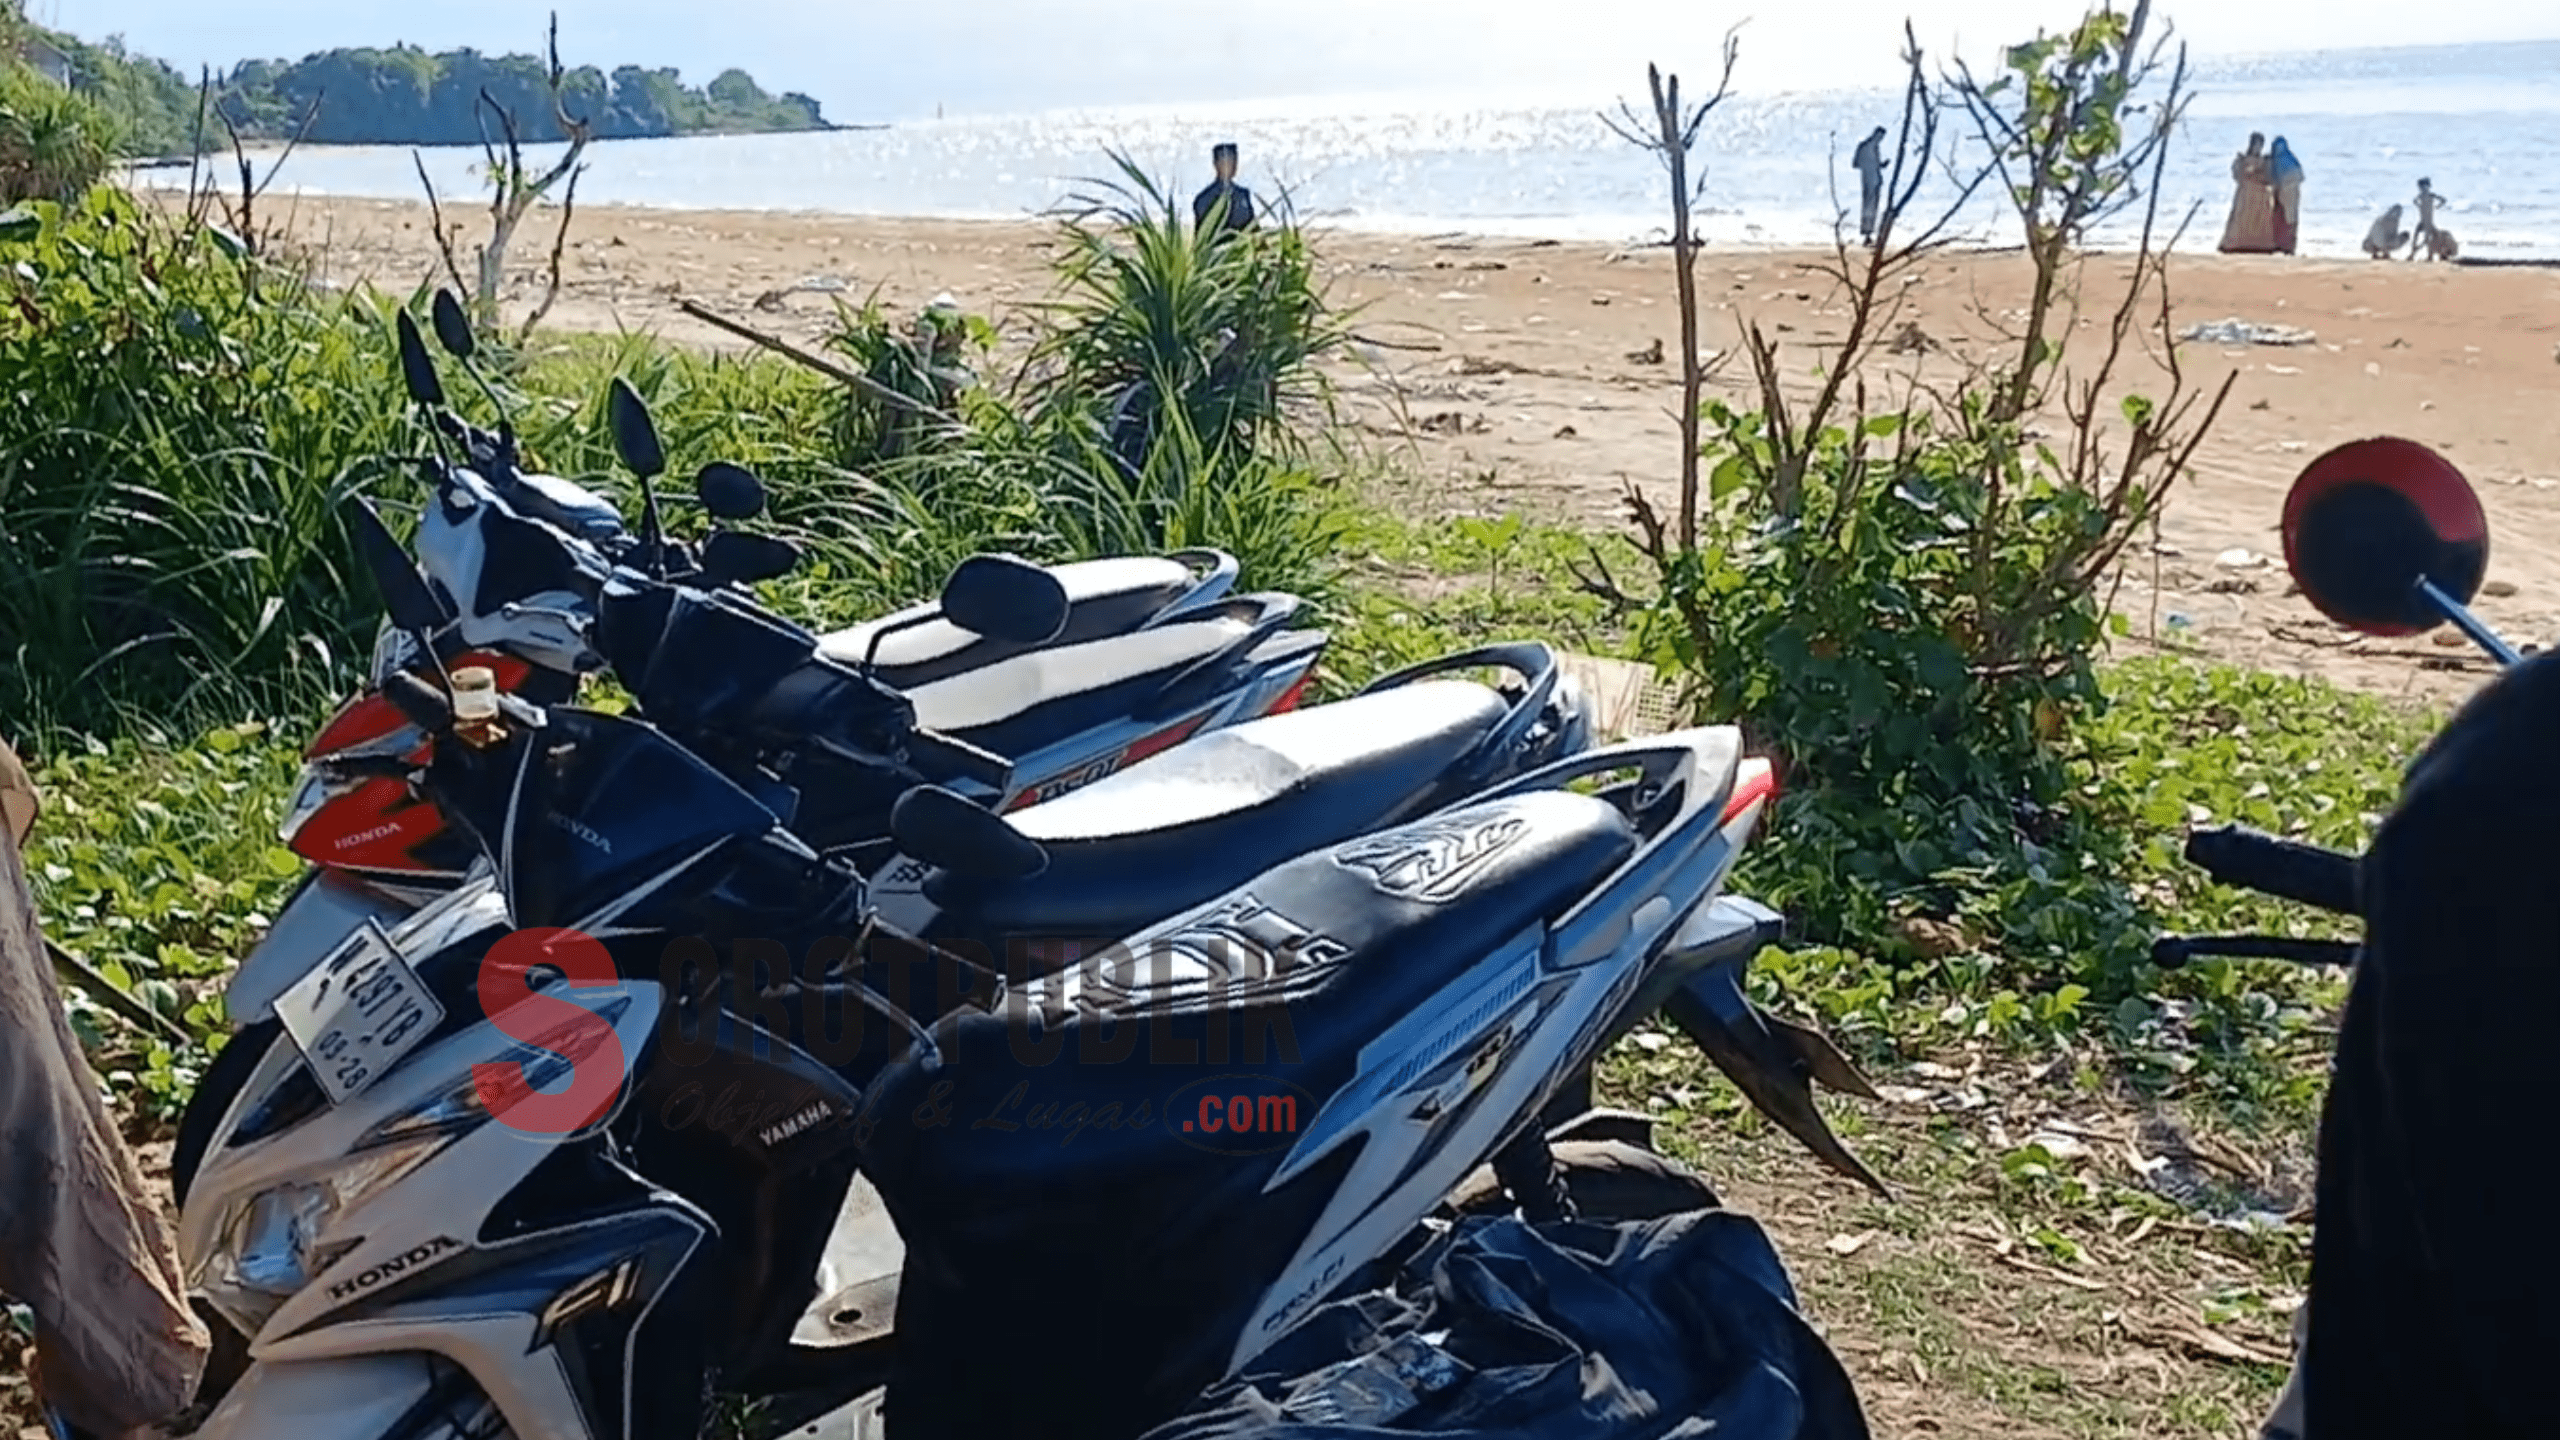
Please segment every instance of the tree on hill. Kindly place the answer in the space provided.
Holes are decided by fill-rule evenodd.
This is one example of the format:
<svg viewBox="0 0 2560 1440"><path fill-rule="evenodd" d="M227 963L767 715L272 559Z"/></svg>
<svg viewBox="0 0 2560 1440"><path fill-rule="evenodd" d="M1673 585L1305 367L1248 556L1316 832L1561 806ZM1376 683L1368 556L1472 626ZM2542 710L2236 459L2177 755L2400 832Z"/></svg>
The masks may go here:
<svg viewBox="0 0 2560 1440"><path fill-rule="evenodd" d="M295 59L245 59L212 81L212 103L244 140L287 140L299 134L306 143L448 145L482 143L483 95L524 119L523 144L551 143L567 138L557 122L545 59L527 54L490 55L468 48L434 54L412 45L334 49ZM595 138L640 138L696 133L756 133L829 128L815 99L795 92L775 98L742 69L725 70L706 87L687 87L675 68L624 65L609 72L586 65L564 72L561 96L574 112L593 117ZM199 135L200 85L159 60L131 53L119 36L97 43L26 25L11 0L0 0L0 33L12 24L51 43L71 61L75 89L111 119L123 154L178 155L222 141L220 124Z"/></svg>

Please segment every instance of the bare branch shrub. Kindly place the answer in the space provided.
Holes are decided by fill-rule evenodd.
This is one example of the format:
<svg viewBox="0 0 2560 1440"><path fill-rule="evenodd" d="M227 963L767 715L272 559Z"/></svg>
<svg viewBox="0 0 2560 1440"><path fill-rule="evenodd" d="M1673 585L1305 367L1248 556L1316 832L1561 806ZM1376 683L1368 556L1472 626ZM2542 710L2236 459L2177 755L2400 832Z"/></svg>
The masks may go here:
<svg viewBox="0 0 2560 1440"><path fill-rule="evenodd" d="M1645 625L1649 654L1681 675L1704 714L1743 724L1780 754L1793 802L1780 810L1762 891L1802 909L1815 932L1893 950L1910 914L1979 922L1973 938L2048 950L2082 979L2128 974L2137 930L2128 896L2076 893L2068 926L2028 917L2083 875L2036 858L2056 844L2092 854L2112 843L2108 827L2071 811L2070 720L2100 699L2095 672L2109 623L2101 587L2191 460L2230 386L2197 390L2178 362L2168 299L2168 252L2178 227L2161 222L2159 181L2187 89L2183 54L2147 37L2148 0L2126 15L2101 6L2067 31L2006 49L2000 75L1984 81L1961 65L1935 78L1906 25L1902 109L1874 237L1860 243L1839 223L1819 272L1848 311L1845 331L1801 377L1759 323L1742 321L1748 398L1705 397L1684 440L1677 511L1630 485L1628 507L1659 588ZM1898 328L1917 268L1946 249L1968 201L1995 184L2026 231L2027 319L1992 361L1933 384L1921 374L1930 339ZM2085 252L2093 226L2138 213L2129 281L2072 369ZM2156 394L2124 394L2127 363L2150 347L2163 367ZM1673 182L1674 235L1685 234L1693 190ZM1696 302L1683 267L1684 334ZM1969 122L1970 136L1944 134L1949 116ZM1650 151L1662 141L1620 132Z"/></svg>
<svg viewBox="0 0 2560 1440"><path fill-rule="evenodd" d="M594 135L591 118L572 114L566 101L566 73L558 51L556 11L549 20L547 86L557 124L568 140L564 152L539 175L526 168L520 119L483 88L474 107L480 119L491 215L489 238L474 249L473 276L467 280L457 250L461 227L446 222L439 198L417 151L412 158L431 209L431 226L448 276L469 299L474 321L483 328L499 325L508 251L525 216L563 182L561 212L550 249L544 291L517 331L520 341L549 313L560 291L566 238L574 215L577 184L585 171L582 154Z"/></svg>
<svg viewBox="0 0 2560 1440"><path fill-rule="evenodd" d="M1694 275L1696 246L1691 225L1692 208L1704 185L1704 173L1690 178L1691 153L1707 116L1727 97L1738 56L1738 36L1729 31L1723 42L1721 69L1716 89L1706 100L1691 107L1683 103L1678 75L1665 77L1658 66L1648 66L1651 119L1643 121L1622 101L1619 117L1601 117L1621 138L1654 154L1665 167L1674 198L1672 244L1681 327L1682 405L1679 418L1681 427L1682 544L1694 546L1698 479L1698 415L1704 381L1698 342L1698 318Z"/></svg>

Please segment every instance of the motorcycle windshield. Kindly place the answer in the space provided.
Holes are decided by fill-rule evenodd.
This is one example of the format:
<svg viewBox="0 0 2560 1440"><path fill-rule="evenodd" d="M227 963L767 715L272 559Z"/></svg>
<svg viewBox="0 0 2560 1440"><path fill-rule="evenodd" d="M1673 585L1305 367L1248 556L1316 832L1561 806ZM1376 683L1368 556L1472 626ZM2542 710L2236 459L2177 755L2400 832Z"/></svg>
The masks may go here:
<svg viewBox="0 0 2560 1440"><path fill-rule="evenodd" d="M600 495L563 477L521 472L514 478L517 504L530 517L556 525L573 536L596 544L620 539L627 533L619 511Z"/></svg>
<svg viewBox="0 0 2560 1440"><path fill-rule="evenodd" d="M775 814L726 777L645 722L590 711L555 708L519 771L507 822L501 874L514 923L521 927L571 926L620 917L645 898L683 899L667 888L678 872L736 841L764 835L779 825Z"/></svg>
<svg viewBox="0 0 2560 1440"><path fill-rule="evenodd" d="M607 587L602 601L601 648L649 715L678 733L693 734L734 722L792 674L809 668L818 650L815 636L741 598L645 579L625 571Z"/></svg>
<svg viewBox="0 0 2560 1440"><path fill-rule="evenodd" d="M561 521L538 513L529 515L507 501L490 481L468 469L440 468L435 481L436 500L427 507L415 544L420 561L450 602L476 616L498 615L507 604L556 590L589 596L609 573L609 566L583 532L593 519Z"/></svg>

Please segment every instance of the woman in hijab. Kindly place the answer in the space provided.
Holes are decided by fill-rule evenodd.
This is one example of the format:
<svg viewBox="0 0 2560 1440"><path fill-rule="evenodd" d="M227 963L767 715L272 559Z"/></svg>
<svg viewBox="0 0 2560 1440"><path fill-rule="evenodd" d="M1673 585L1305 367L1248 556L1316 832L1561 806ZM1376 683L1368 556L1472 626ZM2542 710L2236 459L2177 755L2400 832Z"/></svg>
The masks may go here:
<svg viewBox="0 0 2560 1440"><path fill-rule="evenodd" d="M2275 235L2277 252L2289 255L2296 253L2300 213L2300 197L2304 174L2303 168L2290 149L2285 138L2278 135L2271 148L2270 168L2275 200Z"/></svg>
<svg viewBox="0 0 2560 1440"><path fill-rule="evenodd" d="M2271 168L2263 134L2251 133L2246 150L2234 158L2231 169L2236 190L2219 248L2222 253L2245 254L2272 253L2277 247L2274 193L2271 182Z"/></svg>

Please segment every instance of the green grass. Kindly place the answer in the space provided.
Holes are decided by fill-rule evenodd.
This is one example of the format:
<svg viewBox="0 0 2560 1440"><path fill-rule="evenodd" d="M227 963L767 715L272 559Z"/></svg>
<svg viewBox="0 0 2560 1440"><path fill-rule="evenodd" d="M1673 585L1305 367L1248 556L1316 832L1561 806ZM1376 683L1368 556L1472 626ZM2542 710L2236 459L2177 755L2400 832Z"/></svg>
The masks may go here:
<svg viewBox="0 0 2560 1440"><path fill-rule="evenodd" d="M90 743L42 757L29 766L45 806L24 858L48 935L163 1015L179 1021L199 1042L180 1051L142 1037L74 992L71 1019L113 1092L147 1121L174 1120L206 1057L205 1043L224 1029L219 990L231 967L258 937L304 866L276 837L277 819L297 772L307 721L273 726L253 722L207 731L174 745L156 738Z"/></svg>
<svg viewBox="0 0 2560 1440"><path fill-rule="evenodd" d="M366 493L395 513L422 498L410 461L429 448L398 384L387 299L332 293L103 189L68 207L34 206L0 228L0 369L12 386L0 423L0 705L15 733L118 734L309 710L354 679L380 611L342 518L345 498ZM1275 237L1252 250L1280 267L1257 272L1240 246L1201 255L1159 233L1127 255L1098 228L1060 266L1065 296L1023 377L963 394L960 420L913 444L868 395L775 357L708 354L638 335L543 339L489 360L531 466L600 486L634 508L601 416L609 379L626 377L654 409L679 502L695 469L719 459L760 471L774 499L770 527L804 543L813 563L774 598L819 622L837 622L930 594L962 557L994 547L1050 561L1208 544L1235 552L1254 585L1328 598L1336 568L1333 493L1345 462L1274 406L1302 394L1309 361L1335 334L1302 251ZM1124 474L1101 444L1101 417L1135 364L1176 393ZM855 349L898 345L875 310L844 311L838 338ZM1201 399L1238 367L1272 405L1242 413ZM494 410L456 373L447 386L465 412L489 424ZM1134 334L1120 313L1169 304Z"/></svg>

